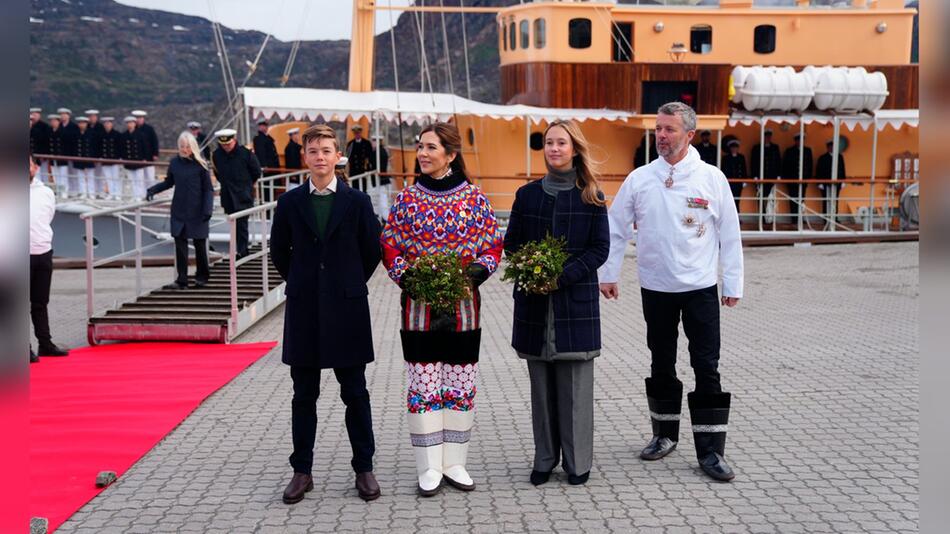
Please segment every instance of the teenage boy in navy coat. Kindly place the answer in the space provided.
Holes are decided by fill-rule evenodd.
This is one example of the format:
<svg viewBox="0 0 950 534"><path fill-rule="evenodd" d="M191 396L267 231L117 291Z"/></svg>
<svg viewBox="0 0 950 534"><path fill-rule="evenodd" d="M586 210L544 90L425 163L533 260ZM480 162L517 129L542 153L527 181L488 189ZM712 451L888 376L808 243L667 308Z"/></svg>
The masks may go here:
<svg viewBox="0 0 950 534"><path fill-rule="evenodd" d="M350 187L333 173L341 155L335 132L325 125L315 125L303 133L304 158L311 175L307 184L293 189L279 197L272 226L271 241L273 263L287 284L282 361L290 366L293 383L292 418L293 452L289 459L295 473L282 496L286 504L298 502L314 487L311 474L317 421L316 406L322 369L333 369L341 388L341 398L346 406L345 421L353 453L351 464L356 474L355 485L361 498L368 501L379 497L380 490L372 471L375 448L369 395L366 387L365 366L374 360L367 283L382 258L379 242L381 229L368 196Z"/></svg>

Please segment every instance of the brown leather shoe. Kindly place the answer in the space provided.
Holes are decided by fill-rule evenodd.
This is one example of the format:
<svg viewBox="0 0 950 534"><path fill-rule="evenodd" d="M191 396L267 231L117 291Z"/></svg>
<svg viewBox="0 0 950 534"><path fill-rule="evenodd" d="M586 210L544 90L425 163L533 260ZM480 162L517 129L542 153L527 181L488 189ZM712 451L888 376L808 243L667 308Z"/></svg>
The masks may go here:
<svg viewBox="0 0 950 534"><path fill-rule="evenodd" d="M366 501L371 501L377 499L381 493L377 480L372 472L364 472L356 474L355 484L359 497Z"/></svg>
<svg viewBox="0 0 950 534"><path fill-rule="evenodd" d="M311 475L299 473L295 472L290 482L284 491L282 499L285 504L293 504L302 501L306 492L313 490L313 483Z"/></svg>

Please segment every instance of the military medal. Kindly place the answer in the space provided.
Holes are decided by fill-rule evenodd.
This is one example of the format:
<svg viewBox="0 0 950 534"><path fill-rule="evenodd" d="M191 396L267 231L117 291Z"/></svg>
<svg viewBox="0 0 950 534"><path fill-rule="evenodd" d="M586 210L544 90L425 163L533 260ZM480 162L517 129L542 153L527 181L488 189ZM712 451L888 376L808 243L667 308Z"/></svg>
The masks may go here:
<svg viewBox="0 0 950 534"><path fill-rule="evenodd" d="M696 218L692 215L688 214L684 216L683 220L683 224L687 226L690 226L696 223Z"/></svg>
<svg viewBox="0 0 950 534"><path fill-rule="evenodd" d="M708 209L709 204L708 200L697 197L687 198L687 203L689 208Z"/></svg>
<svg viewBox="0 0 950 534"><path fill-rule="evenodd" d="M697 237L701 237L705 234L706 228L704 224L700 223L697 229Z"/></svg>
<svg viewBox="0 0 950 534"><path fill-rule="evenodd" d="M674 183L673 178L674 168L672 167L671 166L668 177L664 182L664 184L666 188L670 188L672 187Z"/></svg>

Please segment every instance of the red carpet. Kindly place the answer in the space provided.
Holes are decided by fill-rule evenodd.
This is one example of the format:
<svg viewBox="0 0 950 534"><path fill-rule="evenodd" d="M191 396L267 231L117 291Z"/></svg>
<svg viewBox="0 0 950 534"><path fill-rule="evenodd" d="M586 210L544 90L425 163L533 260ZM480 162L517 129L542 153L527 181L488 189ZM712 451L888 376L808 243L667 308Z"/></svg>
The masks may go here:
<svg viewBox="0 0 950 534"><path fill-rule="evenodd" d="M192 412L205 399L274 347L275 342L248 344L216 345L177 343L152 343L108 345L75 349L65 358L48 357L30 366L30 517L48 517L50 532L101 491L95 485L96 474L105 470L115 471L120 476Z"/></svg>

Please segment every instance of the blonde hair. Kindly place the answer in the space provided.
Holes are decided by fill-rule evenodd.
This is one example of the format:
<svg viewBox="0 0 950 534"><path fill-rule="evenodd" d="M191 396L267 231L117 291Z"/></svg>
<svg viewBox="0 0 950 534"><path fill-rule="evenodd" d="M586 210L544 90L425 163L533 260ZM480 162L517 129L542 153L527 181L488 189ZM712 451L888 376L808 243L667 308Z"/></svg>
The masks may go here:
<svg viewBox="0 0 950 534"><path fill-rule="evenodd" d="M204 158L199 147L196 137L190 131L183 131L178 138L178 146L181 146L182 141L186 141L192 152L192 157L203 167L207 170L209 169L209 164Z"/></svg>
<svg viewBox="0 0 950 534"><path fill-rule="evenodd" d="M606 200L599 184L599 174L596 167L596 162L590 157L590 144L586 139L577 123L572 120L555 120L548 125L543 136L546 140L547 133L554 127L559 127L565 130L571 140L575 154L572 162L577 174L578 187L582 189L581 198L587 205L606 206Z"/></svg>

